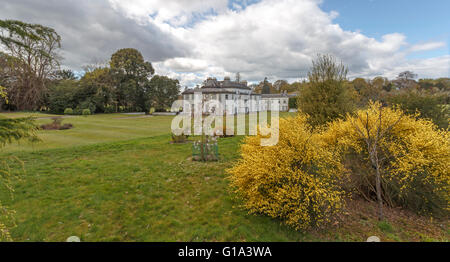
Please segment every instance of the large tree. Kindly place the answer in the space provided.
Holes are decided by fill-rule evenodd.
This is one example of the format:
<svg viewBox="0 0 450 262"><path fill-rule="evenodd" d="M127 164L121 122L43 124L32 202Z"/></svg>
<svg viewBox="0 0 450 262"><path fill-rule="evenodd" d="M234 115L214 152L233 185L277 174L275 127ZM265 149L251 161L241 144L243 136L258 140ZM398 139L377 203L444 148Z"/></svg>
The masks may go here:
<svg viewBox="0 0 450 262"><path fill-rule="evenodd" d="M353 111L354 107L354 91L347 85L347 78L348 68L341 63L337 63L334 57L330 55L318 55L317 59L313 61L313 65L311 70L308 75L310 85L306 85L302 88L298 103L299 109L310 116L309 120L312 125L322 125L329 121L343 116L347 113Z"/></svg>
<svg viewBox="0 0 450 262"><path fill-rule="evenodd" d="M155 73L151 63L144 60L143 56L138 50L130 48L121 49L112 55L110 65L111 73L115 80L117 85L117 97L119 104L133 110L145 110L146 85L151 77Z"/></svg>
<svg viewBox="0 0 450 262"><path fill-rule="evenodd" d="M147 102L148 106L155 108L157 110L163 110L171 107L173 102L177 100L180 90L179 80L173 79L168 78L170 77L156 75L149 82L147 94L148 93L147 99L148 98Z"/></svg>
<svg viewBox="0 0 450 262"><path fill-rule="evenodd" d="M108 106L115 107L116 95L114 87L114 80L111 74L111 70L106 67L104 68L97 68L90 72L87 72L80 81L80 92L77 93L77 99L79 103L88 104L90 103L93 104L98 112L104 112ZM84 107L79 109L85 109Z"/></svg>
<svg viewBox="0 0 450 262"><path fill-rule="evenodd" d="M51 73L59 67L59 57L57 53L61 45L61 38L54 29L42 25L25 23L20 21L12 20L0 20L0 43L4 51L1 55L4 63L7 69L1 71L6 72L8 80L6 83L7 90L10 102L20 110L36 110L42 105L43 97L47 87L47 81Z"/></svg>

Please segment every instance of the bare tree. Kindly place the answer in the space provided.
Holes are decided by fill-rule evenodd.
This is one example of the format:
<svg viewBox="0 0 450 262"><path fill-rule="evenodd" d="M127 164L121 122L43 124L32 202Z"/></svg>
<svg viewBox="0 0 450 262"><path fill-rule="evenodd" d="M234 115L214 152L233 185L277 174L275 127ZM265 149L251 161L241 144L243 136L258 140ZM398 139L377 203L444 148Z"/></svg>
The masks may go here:
<svg viewBox="0 0 450 262"><path fill-rule="evenodd" d="M19 110L36 110L40 105L42 96L46 89L46 82L52 72L59 68L59 62L60 58L57 52L61 46L61 37L51 28L35 24L30 24L14 20L0 20L0 42L6 52L2 54L6 61L10 81L7 87L10 102L16 106Z"/></svg>

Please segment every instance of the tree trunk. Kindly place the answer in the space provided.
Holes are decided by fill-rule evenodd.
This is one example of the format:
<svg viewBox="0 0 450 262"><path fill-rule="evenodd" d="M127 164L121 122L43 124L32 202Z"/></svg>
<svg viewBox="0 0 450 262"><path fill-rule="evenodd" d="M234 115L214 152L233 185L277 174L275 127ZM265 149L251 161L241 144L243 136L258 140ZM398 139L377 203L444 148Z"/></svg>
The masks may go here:
<svg viewBox="0 0 450 262"><path fill-rule="evenodd" d="M382 195L381 180L381 176L378 164L377 163L376 170L376 190L378 205L378 218L380 221L384 219L383 210L383 202Z"/></svg>
<svg viewBox="0 0 450 262"><path fill-rule="evenodd" d="M375 187L376 191L378 206L378 218L380 221L384 219L383 210L383 202L382 193L381 180L381 176L380 165L377 152L377 147L375 143L372 150L371 155L371 157L372 163L376 170L376 183Z"/></svg>

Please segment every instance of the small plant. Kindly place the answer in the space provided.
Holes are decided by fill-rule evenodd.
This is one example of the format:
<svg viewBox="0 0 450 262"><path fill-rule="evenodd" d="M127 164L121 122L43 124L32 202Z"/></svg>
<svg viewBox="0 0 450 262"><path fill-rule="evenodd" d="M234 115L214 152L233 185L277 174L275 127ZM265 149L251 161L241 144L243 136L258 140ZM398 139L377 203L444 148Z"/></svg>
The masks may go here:
<svg viewBox="0 0 450 262"><path fill-rule="evenodd" d="M392 233L394 232L394 228L393 227L389 222L385 221L382 221L378 222L378 228L385 233Z"/></svg>
<svg viewBox="0 0 450 262"><path fill-rule="evenodd" d="M85 116L91 115L91 110L89 109L83 109L82 111L82 115Z"/></svg>
<svg viewBox="0 0 450 262"><path fill-rule="evenodd" d="M194 142L193 147L193 160L196 161L202 161L206 162L217 161L219 160L218 149L217 137L211 136L207 136L203 135L201 139L202 140L196 141Z"/></svg>

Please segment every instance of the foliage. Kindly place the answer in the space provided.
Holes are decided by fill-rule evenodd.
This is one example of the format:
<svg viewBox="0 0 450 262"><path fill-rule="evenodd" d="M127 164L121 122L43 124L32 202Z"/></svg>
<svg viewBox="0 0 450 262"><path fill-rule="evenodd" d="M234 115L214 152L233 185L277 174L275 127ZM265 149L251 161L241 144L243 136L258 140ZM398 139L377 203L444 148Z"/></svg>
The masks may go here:
<svg viewBox="0 0 450 262"><path fill-rule="evenodd" d="M31 141L37 141L38 139L36 135L37 127L34 122L34 118L18 118L14 119L0 118L0 146L3 146L9 143L23 139L27 139Z"/></svg>
<svg viewBox="0 0 450 262"><path fill-rule="evenodd" d="M47 80L55 69L59 67L59 57L57 52L61 45L61 38L54 29L40 25L34 24L30 24L14 20L0 20L0 43L5 51L3 55L7 68L7 76L11 80L8 86L8 94L10 102L20 110L35 110L42 106L42 100L47 88Z"/></svg>
<svg viewBox="0 0 450 262"><path fill-rule="evenodd" d="M64 110L64 114L67 115L73 115L74 112L72 108L67 108Z"/></svg>
<svg viewBox="0 0 450 262"><path fill-rule="evenodd" d="M146 107L146 86L148 83L148 79L155 73L151 63L145 61L142 55L138 50L130 48L125 49L121 49L112 55L110 65L111 74L117 86L117 90L116 94L119 105L128 107L138 111L143 111Z"/></svg>
<svg viewBox="0 0 450 262"><path fill-rule="evenodd" d="M23 163L19 159L15 157L1 157L0 162L0 187L1 191L9 193L10 198L13 198L14 189L12 185L13 179L18 177L11 173L11 165L15 163L23 167ZM15 216L16 212L3 204L0 199L0 242L5 241L13 241L10 231L13 227L17 226Z"/></svg>
<svg viewBox="0 0 450 262"><path fill-rule="evenodd" d="M281 119L279 143L272 147L263 147L259 144L263 136L247 137L241 148L241 158L235 166L229 170L231 185L243 200L243 206L252 213L262 213L272 217L284 220L286 224L293 226L298 229L303 229L314 226L320 226L329 221L332 216L342 207L344 194L339 185L340 181L344 181L343 170L341 165L333 153L322 146L318 136L312 133L307 117L302 114L294 118Z"/></svg>
<svg viewBox="0 0 450 262"><path fill-rule="evenodd" d="M367 110L359 110L355 116L349 114L345 120L339 120L329 124L328 129L322 134L322 138L326 144L338 149L343 154L344 159L351 160L349 168L352 169L352 182L360 194L370 199L379 192L382 198L383 203L393 206L401 206L415 211L436 214L442 214L449 211L450 198L449 194L450 190L450 135L448 131L438 129L431 121L418 118L417 116L406 115L398 108L381 107L381 103L371 103ZM381 180L381 193L376 186L376 177L379 172Z"/></svg>
<svg viewBox="0 0 450 262"><path fill-rule="evenodd" d="M107 105L104 110L104 113L115 113L116 111L115 107L112 105Z"/></svg>
<svg viewBox="0 0 450 262"><path fill-rule="evenodd" d="M179 94L180 88L179 81L171 79L165 76L154 75L150 81L147 87L147 92L148 96L146 108L156 108L157 111L165 112L167 108L171 108L173 102L177 100Z"/></svg>
<svg viewBox="0 0 450 262"><path fill-rule="evenodd" d="M380 78L375 78L373 82L371 81L366 81L365 79L361 78L355 78L350 84L357 92L359 96L359 106L363 107L368 105L369 101L376 101L380 100L385 82L384 79Z"/></svg>
<svg viewBox="0 0 450 262"><path fill-rule="evenodd" d="M338 64L332 56L324 55L319 55L313 63L313 67L308 75L310 84L303 87L298 102L299 109L310 116L309 121L314 126L322 125L337 118L343 117L347 113L353 111L355 94L353 90L345 83L348 70L342 63Z"/></svg>
<svg viewBox="0 0 450 262"><path fill-rule="evenodd" d="M85 116L91 115L91 110L89 109L83 109L82 111L82 115Z"/></svg>
<svg viewBox="0 0 450 262"><path fill-rule="evenodd" d="M96 112L96 106L94 102L93 102L91 98L87 98L86 100L80 103L77 107L78 110L76 111L80 112L81 110L81 114L84 115L85 110L89 110L89 115Z"/></svg>
<svg viewBox="0 0 450 262"><path fill-rule="evenodd" d="M388 97L388 102L392 105L399 105L406 113L414 115L418 110L421 117L430 119L440 128L447 129L449 125L450 111L448 107L442 106L447 103L448 95L442 94L433 94L422 92L411 90L413 91L400 92L393 94Z"/></svg>
<svg viewBox="0 0 450 262"><path fill-rule="evenodd" d="M65 80L76 80L77 78L75 74L72 70L68 69L65 69L61 70L57 70L53 72L53 77L52 75L53 80L58 80L56 81Z"/></svg>
<svg viewBox="0 0 450 262"><path fill-rule="evenodd" d="M37 141L38 139L36 133L37 128L32 118L22 118L14 119L0 118L0 146L4 146L5 144L25 138L31 141ZM14 216L14 211L10 210L0 202L0 241L4 240L8 241L12 240L9 229L15 225ZM13 190L11 182L11 177L10 168L8 163L8 159L2 159L0 166L0 185L5 189L12 194Z"/></svg>
<svg viewBox="0 0 450 262"><path fill-rule="evenodd" d="M289 108L292 109L297 109L298 107L298 102L297 104L298 98L299 97L293 97L289 98Z"/></svg>
<svg viewBox="0 0 450 262"><path fill-rule="evenodd" d="M420 89L430 91L442 91L449 92L450 90L450 78L440 78L436 79L419 79L418 84L420 88Z"/></svg>
<svg viewBox="0 0 450 262"><path fill-rule="evenodd" d="M66 108L75 108L78 103L77 99L77 95L79 91L79 83L74 80L62 80L52 84L49 88L47 94L47 104L49 111L56 114L60 114L64 112Z"/></svg>
<svg viewBox="0 0 450 262"><path fill-rule="evenodd" d="M81 109L88 108L93 112L105 112L107 106L112 104L115 102L116 98L115 82L111 74L111 70L108 68L100 67L92 70L86 73L80 81L80 88L76 95L76 99L78 102L78 104L85 103L84 105L81 105Z"/></svg>

